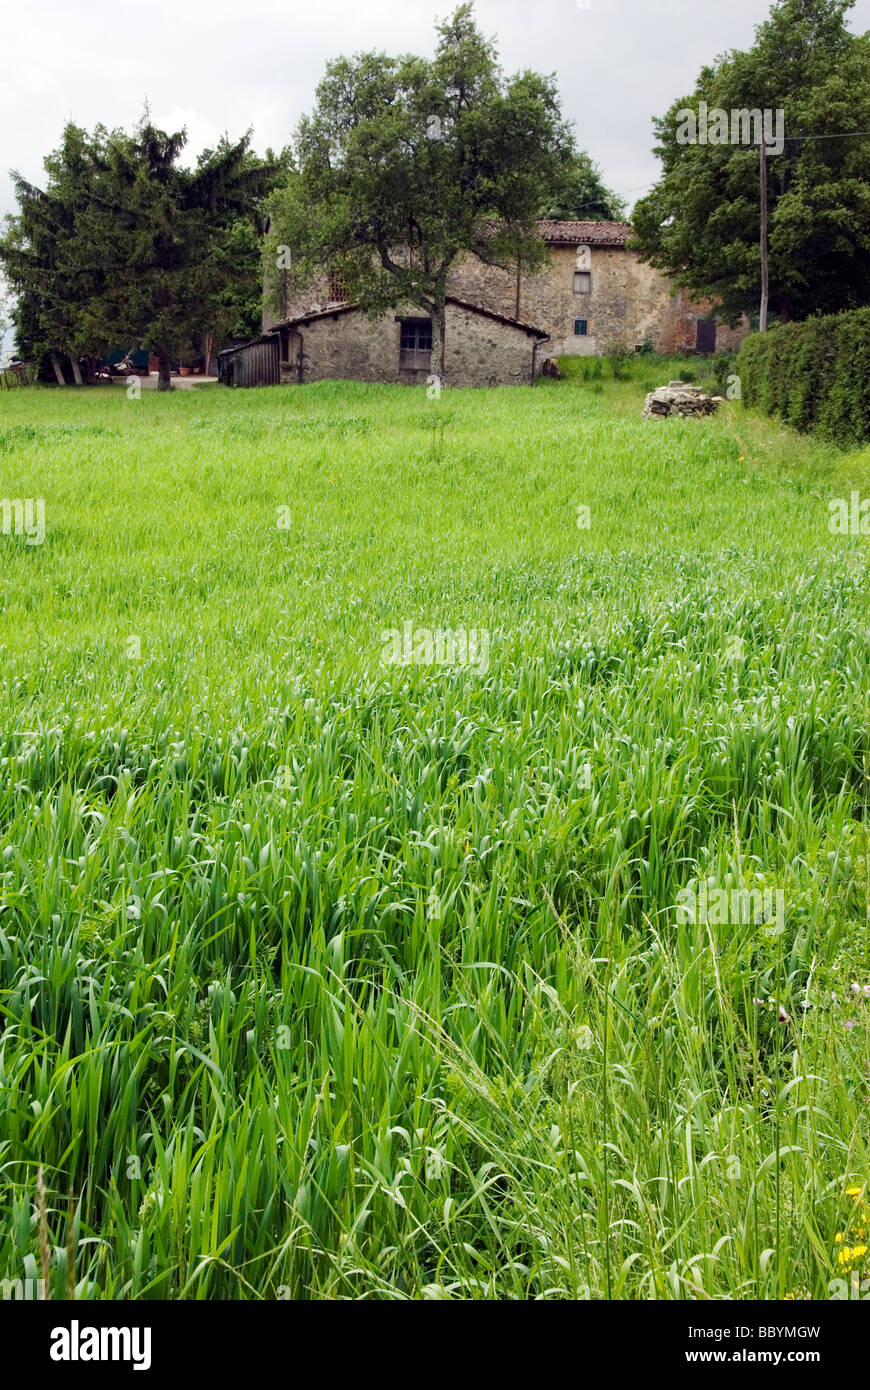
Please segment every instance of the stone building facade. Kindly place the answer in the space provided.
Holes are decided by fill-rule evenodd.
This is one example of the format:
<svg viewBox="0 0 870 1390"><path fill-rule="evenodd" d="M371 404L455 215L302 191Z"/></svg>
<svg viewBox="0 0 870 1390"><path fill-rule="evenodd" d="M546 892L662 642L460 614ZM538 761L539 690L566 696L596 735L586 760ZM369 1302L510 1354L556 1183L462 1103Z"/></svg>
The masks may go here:
<svg viewBox="0 0 870 1390"><path fill-rule="evenodd" d="M657 353L689 353L736 349L748 330L748 324L732 329L717 323L710 303L693 303L660 272L642 261L626 246L632 231L626 223L547 221L539 223L539 233L548 246L549 264L533 275L520 275L486 265L475 256L466 256L452 271L448 288L466 299L543 326L550 336L546 356L600 355L619 342L634 350L648 342Z"/></svg>
<svg viewBox="0 0 870 1390"><path fill-rule="evenodd" d="M468 253L449 274L445 340L445 383L456 387L531 383L547 357L604 354L618 344L633 350L648 345L658 353L703 353L739 347L749 324L733 329L717 322L712 304L693 303L660 272L642 261L628 247L630 225L612 222L542 221L538 227L549 253L547 264L533 275L492 266ZM223 356L223 378L240 384L299 383L334 378L409 384L424 382L431 373L431 322L420 309L409 305L373 322L350 302L340 283L322 275L300 290L286 277L283 316L264 310L263 338Z"/></svg>
<svg viewBox="0 0 870 1390"><path fill-rule="evenodd" d="M401 384L425 384L432 372L430 320L413 306L394 310L373 323L353 304L336 303L302 312L270 329L280 344L280 377L283 382L298 384L330 378ZM445 318L445 378L450 384L477 387L505 384L530 385L540 369L540 346L547 343L546 331L452 296L447 299Z"/></svg>

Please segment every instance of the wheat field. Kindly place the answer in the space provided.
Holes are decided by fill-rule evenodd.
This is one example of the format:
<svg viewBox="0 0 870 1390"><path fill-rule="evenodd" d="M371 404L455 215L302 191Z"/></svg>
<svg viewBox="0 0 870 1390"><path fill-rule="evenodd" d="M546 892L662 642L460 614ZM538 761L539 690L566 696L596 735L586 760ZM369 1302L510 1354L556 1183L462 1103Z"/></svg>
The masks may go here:
<svg viewBox="0 0 870 1390"><path fill-rule="evenodd" d="M427 392L347 383L233 392L215 388L128 400L123 389L9 391L0 400L2 639L0 837L0 1277L48 1279L49 1294L87 1299L827 1299L866 1270L870 982L868 797L870 609L866 536L830 533L830 501L870 487L870 452L843 454L727 403L713 420L640 421L643 394L682 364L644 361L619 380L576 373L532 389ZM23 533L13 499L44 501L44 537ZM783 908L775 919L751 908L765 892ZM680 910L702 894L727 913Z"/></svg>

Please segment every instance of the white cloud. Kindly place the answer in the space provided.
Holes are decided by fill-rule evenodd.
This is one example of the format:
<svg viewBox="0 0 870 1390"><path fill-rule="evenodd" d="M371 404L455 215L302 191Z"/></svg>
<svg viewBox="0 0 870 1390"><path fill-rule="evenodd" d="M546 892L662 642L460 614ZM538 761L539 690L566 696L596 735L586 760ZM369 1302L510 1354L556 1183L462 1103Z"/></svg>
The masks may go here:
<svg viewBox="0 0 870 1390"><path fill-rule="evenodd" d="M3 160L0 166L0 214L14 209L9 167L39 183L44 155L58 144L64 123L71 118L90 129L95 123L130 128L140 116L147 96L155 122L169 128L188 127L188 161L225 131L233 138L252 125L257 150L288 144L300 115L310 108L327 59L363 49L432 52L435 20L452 12L455 0L319 0L316 4L275 0L149 0L148 6L112 5L98 12L91 0L41 0L38 5L5 6L2 29L3 67L0 76L0 128L3 132ZM579 141L598 161L610 186L634 200L657 176L650 119L692 88L700 67L728 48L750 46L755 25L767 16L766 0L730 0L729 5L698 5L697 0L591 0L588 10L569 0L477 0L476 13L482 31L495 39L506 72L528 67L556 74L566 114L575 121ZM854 30L870 29L870 0L857 0L849 21Z"/></svg>

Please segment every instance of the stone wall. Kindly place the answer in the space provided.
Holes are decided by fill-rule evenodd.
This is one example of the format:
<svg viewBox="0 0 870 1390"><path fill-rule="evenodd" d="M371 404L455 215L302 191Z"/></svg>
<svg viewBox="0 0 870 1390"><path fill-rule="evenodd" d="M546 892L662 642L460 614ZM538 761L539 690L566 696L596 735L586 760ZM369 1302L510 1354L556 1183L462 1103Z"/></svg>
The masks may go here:
<svg viewBox="0 0 870 1390"><path fill-rule="evenodd" d="M570 245L550 246L550 262L539 273L521 278L518 295L516 273L487 266L469 254L451 272L448 288L454 295L546 329L553 341L547 345L547 355L593 355L607 351L617 341L634 348L649 340L657 353L696 351L698 321L714 317L710 305L690 302L663 274L623 248L591 246L578 261L578 248ZM736 349L747 332L746 326L733 330L719 324L716 333L716 349ZM574 275L581 264L592 277L589 293L574 291ZM574 333L574 319L586 319L589 331L583 336Z"/></svg>
<svg viewBox="0 0 870 1390"><path fill-rule="evenodd" d="M533 371L538 374L543 359L549 354L549 342L534 348L541 341L517 327L501 323L482 314L478 314L449 303L446 310L445 371L447 384L482 387L503 384L526 385L531 383Z"/></svg>
<svg viewBox="0 0 870 1390"><path fill-rule="evenodd" d="M373 323L355 309L320 317L281 331L282 382L303 382L337 379L403 384L426 384L427 378L436 368L411 369L400 367L400 314L393 311ZM546 353L534 347L538 340L523 330L449 303L446 309L445 386L480 387L507 384L529 384ZM421 311L408 308L408 315L419 315Z"/></svg>
<svg viewBox="0 0 870 1390"><path fill-rule="evenodd" d="M715 317L710 304L691 302L681 290L673 290L667 277L623 247L591 245L579 256L580 248L572 244L554 244L549 247L549 264L535 274L522 276L518 287L516 272L487 266L471 253L455 265L448 278L448 294L545 330L551 339L537 357L604 354L617 342L634 349L649 341L657 353L696 352L698 322ZM393 331L398 332L392 312L382 323L392 325L385 339L373 330L367 342L355 341L343 349L336 340L333 351L341 360L341 369L330 374L362 380L393 380ZM285 318L297 316L331 303L329 281L321 276L302 290L294 285L292 274L289 278ZM467 338L480 334L484 351L493 351L496 337L502 353L507 340L494 321L477 320L478 326L464 331ZM736 350L749 328L745 323L737 329L716 325L715 348ZM479 378L486 374L482 364L473 362L473 350L463 347L460 354L469 360L458 368ZM574 290L574 275L581 264L592 277L589 293ZM389 363L379 367L373 356L375 336L388 354ZM340 333L351 332L347 314L336 319ZM587 320L586 336L574 333L576 318ZM273 327L277 317L269 310L264 312L264 330ZM522 375L515 362L505 367L511 380ZM447 341L450 350L451 330L448 326Z"/></svg>
<svg viewBox="0 0 870 1390"><path fill-rule="evenodd" d="M284 314L277 314L271 306L274 301L270 296L275 293L274 284L267 283L265 288L262 324L263 331L267 332L279 322L316 310L322 309L334 302L330 297L329 280L326 275L315 275L307 285L300 287L292 273L293 272L273 272L273 276L280 276L284 292Z"/></svg>

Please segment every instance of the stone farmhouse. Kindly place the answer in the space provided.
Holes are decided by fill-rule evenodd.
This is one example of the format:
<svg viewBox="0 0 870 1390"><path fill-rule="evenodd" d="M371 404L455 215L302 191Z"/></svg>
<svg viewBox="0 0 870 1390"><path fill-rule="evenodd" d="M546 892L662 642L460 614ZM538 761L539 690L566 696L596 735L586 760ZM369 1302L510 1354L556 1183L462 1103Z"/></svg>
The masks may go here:
<svg viewBox="0 0 870 1390"><path fill-rule="evenodd" d="M738 347L749 328L747 322L734 330L716 321L714 306L690 302L662 273L643 262L627 245L632 230L626 223L545 220L538 227L550 253L547 266L530 275L487 265L471 253L456 264L449 275L445 341L445 385L483 386L532 383L548 357L604 355L617 343L636 350L647 344L658 353L705 353ZM404 384L425 384L431 373L432 326L425 313L409 304L372 323L349 299L342 285L333 278L321 277L299 292L288 278L282 315L265 310L261 338L220 354L220 377L231 385L298 384L328 378Z"/></svg>

